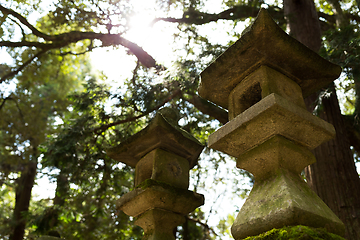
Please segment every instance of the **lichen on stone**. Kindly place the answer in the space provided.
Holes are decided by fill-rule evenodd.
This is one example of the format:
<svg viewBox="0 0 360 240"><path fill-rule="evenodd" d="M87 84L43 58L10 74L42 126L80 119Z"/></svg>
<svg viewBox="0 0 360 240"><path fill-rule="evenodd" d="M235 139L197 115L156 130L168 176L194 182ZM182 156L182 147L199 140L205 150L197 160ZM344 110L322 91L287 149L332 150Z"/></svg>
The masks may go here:
<svg viewBox="0 0 360 240"><path fill-rule="evenodd" d="M299 225L295 226L287 226L280 229L273 229L271 230L256 236L251 236L244 239L245 240L324 240L345 240L345 239L337 235L328 232L323 228L315 228Z"/></svg>

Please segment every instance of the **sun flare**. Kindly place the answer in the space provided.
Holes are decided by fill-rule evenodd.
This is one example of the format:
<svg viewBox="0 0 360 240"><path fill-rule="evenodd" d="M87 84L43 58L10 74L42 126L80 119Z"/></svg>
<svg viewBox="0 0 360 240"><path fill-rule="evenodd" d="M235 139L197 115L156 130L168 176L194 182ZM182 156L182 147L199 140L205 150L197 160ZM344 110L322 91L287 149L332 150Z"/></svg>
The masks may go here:
<svg viewBox="0 0 360 240"><path fill-rule="evenodd" d="M129 20L130 28L125 37L131 41L132 41L140 46L158 61L167 61L171 55L172 49L174 45L174 39L173 35L176 30L176 25L171 26L165 23L159 22L153 25L152 24L153 20L156 18L155 11L152 12L146 11L135 15Z"/></svg>
<svg viewBox="0 0 360 240"><path fill-rule="evenodd" d="M132 2L136 11L128 20L129 30L121 36L136 44L153 57L159 65L160 64L169 67L173 61L175 61L177 57L174 53L174 49L180 46L181 42L177 41L174 41L174 34L178 32L177 25L173 23L159 22L152 24L153 20L158 17L165 17L166 13L161 10L156 8L156 0L136 0ZM109 80L117 80L131 77L132 70L136 64L136 60L135 56L128 56L126 48L112 49L106 48L108 49L96 49L91 53L93 66L107 75Z"/></svg>

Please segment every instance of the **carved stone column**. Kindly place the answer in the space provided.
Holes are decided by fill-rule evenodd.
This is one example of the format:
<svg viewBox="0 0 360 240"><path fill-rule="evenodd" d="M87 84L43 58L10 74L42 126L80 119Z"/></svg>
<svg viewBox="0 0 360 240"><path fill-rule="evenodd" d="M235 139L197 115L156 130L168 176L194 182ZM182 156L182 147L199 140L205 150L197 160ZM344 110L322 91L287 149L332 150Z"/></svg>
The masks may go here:
<svg viewBox="0 0 360 240"><path fill-rule="evenodd" d="M235 239L243 239L272 229L290 225L304 225L314 227L324 227L330 232L342 235L344 231L344 225L338 218L308 186L301 177L300 174L304 167L315 162L315 158L310 150L331 139L336 135L332 125L313 115L306 110L303 97L325 86L338 77L342 68L327 61L288 35L280 29L263 8L254 23L244 31L240 39L202 72L199 95L229 110L229 122L209 136L209 147L219 150L237 158L237 167L251 172L255 179L254 187L232 226L232 234Z"/></svg>
<svg viewBox="0 0 360 240"><path fill-rule="evenodd" d="M177 124L176 114L174 110L165 108L160 110L148 126L119 145L108 150L107 154L112 158L135 168L135 189L121 197L118 202L118 208L128 215L136 218L135 224L144 229L144 240L168 240L175 239L173 232L174 228L185 221L184 216L193 211L204 203L204 199L203 195L187 190L189 185L189 170L194 167L201 152L203 147L197 140L188 133L180 128Z"/></svg>

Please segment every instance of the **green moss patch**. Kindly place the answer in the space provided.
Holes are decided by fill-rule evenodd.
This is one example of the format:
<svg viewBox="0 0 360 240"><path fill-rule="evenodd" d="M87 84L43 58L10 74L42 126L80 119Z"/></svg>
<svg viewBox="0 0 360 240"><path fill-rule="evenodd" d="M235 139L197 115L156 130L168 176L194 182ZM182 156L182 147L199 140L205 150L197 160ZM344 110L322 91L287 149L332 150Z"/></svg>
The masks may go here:
<svg viewBox="0 0 360 240"><path fill-rule="evenodd" d="M193 193L186 189L178 188L171 185L167 183L160 181L151 179L147 179L141 183L137 186L134 188L140 188L144 190L150 187L155 186L159 186L171 192L176 194L185 195L185 196L190 194L192 195Z"/></svg>
<svg viewBox="0 0 360 240"><path fill-rule="evenodd" d="M324 240L345 240L345 239L337 235L328 232L322 228L313 228L305 226L300 225L294 226L284 227L280 229L273 229L267 232L261 234L257 236L253 236L245 238L244 240Z"/></svg>

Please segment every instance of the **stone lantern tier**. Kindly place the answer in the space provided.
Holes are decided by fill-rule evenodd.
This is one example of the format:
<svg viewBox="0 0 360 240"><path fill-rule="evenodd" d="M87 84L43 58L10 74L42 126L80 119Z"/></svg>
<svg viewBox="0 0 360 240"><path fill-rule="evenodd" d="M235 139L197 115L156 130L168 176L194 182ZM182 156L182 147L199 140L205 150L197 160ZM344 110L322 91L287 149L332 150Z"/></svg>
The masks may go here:
<svg viewBox="0 0 360 240"><path fill-rule="evenodd" d="M134 190L124 195L119 199L116 206L126 214L130 216L137 217L147 211L151 209L160 209L173 212L178 214L185 215L195 210L196 208L204 203L204 196L200 194L187 190L179 188L175 188L165 183L157 181L150 179L148 179L139 186Z"/></svg>
<svg viewBox="0 0 360 240"><path fill-rule="evenodd" d="M163 110L156 114L155 118L151 121L149 125L139 132L117 146L107 150L107 155L116 160L124 163L132 167L136 166L140 159L153 150L159 148L178 155L186 159L189 163L190 169L194 167L201 152L204 146L200 142L187 132L182 129L177 125L176 120L170 118L173 116L168 116L167 113L170 109Z"/></svg>
<svg viewBox="0 0 360 240"><path fill-rule="evenodd" d="M226 153L234 157L238 157L245 152L276 135L280 135L310 149L314 149L324 142L330 140L335 137L335 130L332 125L313 115L301 107L274 93L272 93L240 114L209 136L208 143L209 147Z"/></svg>
<svg viewBox="0 0 360 240"><path fill-rule="evenodd" d="M177 125L175 110L167 108L162 108L156 115L149 125L139 132L117 146L107 150L107 155L114 159L135 168L135 187L147 179L151 179L164 182L173 186L187 189L189 185L189 170L194 167L201 152L204 146L192 136Z"/></svg>
<svg viewBox="0 0 360 240"><path fill-rule="evenodd" d="M300 87L304 97L326 86L340 75L341 71L340 67L327 61L295 39L287 35L271 18L267 11L262 9L254 23L243 32L241 38L219 57L201 73L201 82L198 90L200 96L217 104L224 108L228 109L229 105L229 95L234 88L249 75L261 66L267 66L275 70L296 82Z"/></svg>
<svg viewBox="0 0 360 240"><path fill-rule="evenodd" d="M119 199L117 203L118 210L121 210L128 215L136 218L135 224L143 228L145 233L143 240L175 240L173 233L173 229L180 224L184 222L184 216L193 211L198 207L204 204L204 196L188 190L173 187L167 184L150 179L147 179L133 191L126 194Z"/></svg>

